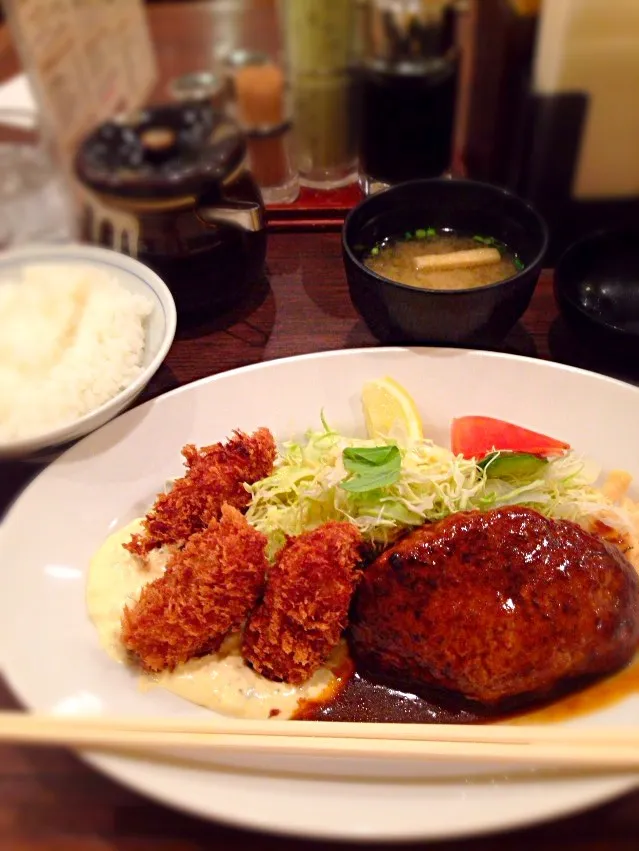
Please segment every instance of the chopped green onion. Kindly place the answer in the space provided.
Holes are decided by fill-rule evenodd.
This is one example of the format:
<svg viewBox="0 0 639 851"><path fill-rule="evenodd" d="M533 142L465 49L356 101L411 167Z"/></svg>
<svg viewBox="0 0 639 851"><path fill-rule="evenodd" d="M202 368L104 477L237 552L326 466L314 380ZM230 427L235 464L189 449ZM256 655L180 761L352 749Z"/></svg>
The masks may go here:
<svg viewBox="0 0 639 851"><path fill-rule="evenodd" d="M524 270L525 266L525 265L521 259L516 255L514 255L513 260L515 266L518 271Z"/></svg>
<svg viewBox="0 0 639 851"><path fill-rule="evenodd" d="M413 237L411 232L406 232L404 236L406 240L411 240Z"/></svg>
<svg viewBox="0 0 639 851"><path fill-rule="evenodd" d="M415 235L418 239L422 239L426 238L427 234L427 230L425 229L418 229L415 231Z"/></svg>
<svg viewBox="0 0 639 851"><path fill-rule="evenodd" d="M487 237L479 235L474 235L472 239L476 241L486 245L494 245L496 241L493 237Z"/></svg>
<svg viewBox="0 0 639 851"><path fill-rule="evenodd" d="M380 253L380 249L378 246L374 246L371 250L371 255L373 255L374 256L379 254Z"/></svg>
<svg viewBox="0 0 639 851"><path fill-rule="evenodd" d="M426 231L426 236L430 237L435 236L437 232L435 228L431 227L429 227Z"/></svg>

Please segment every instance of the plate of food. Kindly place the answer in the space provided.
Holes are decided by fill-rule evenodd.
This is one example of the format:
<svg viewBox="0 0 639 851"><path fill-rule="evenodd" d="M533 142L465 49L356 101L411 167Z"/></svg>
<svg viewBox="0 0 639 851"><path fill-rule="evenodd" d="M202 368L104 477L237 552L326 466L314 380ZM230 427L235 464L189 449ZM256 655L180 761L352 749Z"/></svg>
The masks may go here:
<svg viewBox="0 0 639 851"><path fill-rule="evenodd" d="M218 718L232 725L321 722L412 724L551 724L599 729L635 725L639 703L639 582L636 430L639 390L627 384L560 365L502 354L446 349L381 348L307 355L248 367L198 381L128 412L80 442L49 466L20 496L0 526L0 628L3 673L17 696L30 710L79 717ZM639 776L614 770L581 773L458 759L454 763L354 754L304 756L243 748L241 752L131 753L84 751L82 755L99 770L159 801L205 817L264 830L314 837L387 840L445 838L519 826L581 809L637 787Z"/></svg>

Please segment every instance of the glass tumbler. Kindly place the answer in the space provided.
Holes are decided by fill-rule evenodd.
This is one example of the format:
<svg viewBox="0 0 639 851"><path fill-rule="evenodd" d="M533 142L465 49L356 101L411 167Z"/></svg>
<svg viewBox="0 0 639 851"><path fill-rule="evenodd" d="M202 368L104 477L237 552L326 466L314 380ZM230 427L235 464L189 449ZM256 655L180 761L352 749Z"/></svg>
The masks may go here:
<svg viewBox="0 0 639 851"><path fill-rule="evenodd" d="M34 121L34 114L26 110L0 109L0 247L5 248L36 242L70 241L75 235L75 224L68 187L64 174L56 167L41 133Z"/></svg>
<svg viewBox="0 0 639 851"><path fill-rule="evenodd" d="M281 8L286 64L300 178L303 184L314 188L329 189L345 185L357 179L357 157L354 86L352 67L355 44L356 0L283 0Z"/></svg>

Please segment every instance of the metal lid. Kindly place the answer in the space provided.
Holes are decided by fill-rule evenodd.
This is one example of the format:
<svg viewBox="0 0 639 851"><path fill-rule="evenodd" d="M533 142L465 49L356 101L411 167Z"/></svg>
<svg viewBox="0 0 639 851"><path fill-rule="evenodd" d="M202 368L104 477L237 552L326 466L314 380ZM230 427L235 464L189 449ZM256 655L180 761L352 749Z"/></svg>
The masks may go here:
<svg viewBox="0 0 639 851"><path fill-rule="evenodd" d="M167 199L200 194L206 189L221 183L242 165L246 150L244 138L237 125L202 101L159 106L104 123L89 135L80 146L75 163L76 173L82 183L95 191L117 197Z"/></svg>
<svg viewBox="0 0 639 851"><path fill-rule="evenodd" d="M171 95L175 100L184 101L213 100L222 98L227 83L223 78L211 71L197 71L182 75L171 80L168 87Z"/></svg>
<svg viewBox="0 0 639 851"><path fill-rule="evenodd" d="M236 49L229 54L224 61L225 68L235 71L243 67L251 65L261 65L268 64L272 61L268 53L261 51L256 51L241 49Z"/></svg>

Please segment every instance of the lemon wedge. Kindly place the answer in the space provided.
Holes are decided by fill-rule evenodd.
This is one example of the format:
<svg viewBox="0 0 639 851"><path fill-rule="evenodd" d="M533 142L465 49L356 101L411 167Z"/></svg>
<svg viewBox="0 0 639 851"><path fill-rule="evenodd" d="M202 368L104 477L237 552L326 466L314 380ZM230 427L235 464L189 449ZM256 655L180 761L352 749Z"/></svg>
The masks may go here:
<svg viewBox="0 0 639 851"><path fill-rule="evenodd" d="M404 445L423 439L423 431L421 419L415 403L408 391L393 379L388 376L365 383L362 392L362 402L368 438L391 438Z"/></svg>

